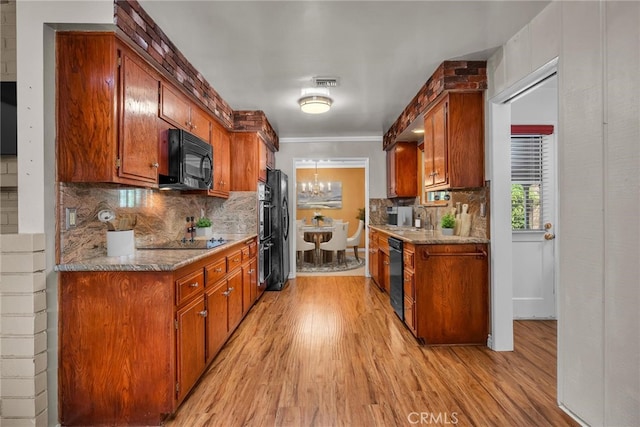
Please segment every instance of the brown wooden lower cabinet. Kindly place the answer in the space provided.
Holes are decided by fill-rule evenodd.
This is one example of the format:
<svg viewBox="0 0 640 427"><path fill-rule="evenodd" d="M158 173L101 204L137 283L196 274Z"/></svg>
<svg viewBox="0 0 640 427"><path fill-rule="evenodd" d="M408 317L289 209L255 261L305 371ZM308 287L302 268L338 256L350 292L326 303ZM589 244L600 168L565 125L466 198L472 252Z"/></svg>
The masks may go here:
<svg viewBox="0 0 640 427"><path fill-rule="evenodd" d="M252 248L246 266L257 265L255 237L174 271L149 272L141 271L63 271L59 273L59 416L62 425L117 425L122 426L159 425L176 410L235 329L255 300L244 301L244 277L248 278L250 287L257 287L255 275L244 274L240 263L236 261L245 246Z"/></svg>
<svg viewBox="0 0 640 427"><path fill-rule="evenodd" d="M414 272L409 271L405 265L405 277L413 275L411 284L405 283L405 303L414 301L411 307L405 307L405 316L412 315L404 321L414 335L424 343L430 345L453 344L477 344L486 345L489 327L488 274L488 256L486 244L475 244L453 245L435 244L437 245L415 245L415 259Z"/></svg>

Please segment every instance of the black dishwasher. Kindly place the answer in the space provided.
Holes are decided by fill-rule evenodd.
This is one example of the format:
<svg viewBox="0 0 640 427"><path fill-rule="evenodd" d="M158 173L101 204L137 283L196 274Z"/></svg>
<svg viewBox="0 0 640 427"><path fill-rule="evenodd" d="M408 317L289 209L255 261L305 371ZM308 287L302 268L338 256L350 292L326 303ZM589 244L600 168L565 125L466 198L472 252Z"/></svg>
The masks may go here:
<svg viewBox="0 0 640 427"><path fill-rule="evenodd" d="M389 247L390 269L390 304L400 319L404 321L404 303L403 280L403 245L402 241L391 237L388 238Z"/></svg>

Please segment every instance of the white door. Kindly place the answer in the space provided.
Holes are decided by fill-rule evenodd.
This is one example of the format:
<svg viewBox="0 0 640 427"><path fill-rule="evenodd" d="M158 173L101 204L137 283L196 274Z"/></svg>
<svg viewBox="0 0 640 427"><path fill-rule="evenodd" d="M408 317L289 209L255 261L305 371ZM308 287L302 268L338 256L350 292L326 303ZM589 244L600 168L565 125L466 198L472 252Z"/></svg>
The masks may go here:
<svg viewBox="0 0 640 427"><path fill-rule="evenodd" d="M512 137L512 236L513 288L514 318L524 319L539 318L556 318L555 258L555 234L554 226L556 218L555 197L555 162L551 153L555 152L555 137L551 135L527 137L534 142L520 144L520 148L514 148L515 140L523 138ZM531 167L538 170L519 173L517 169L523 170ZM522 152L529 160L513 161L514 157L523 158ZM517 180L525 175L529 178ZM540 150L535 149L539 144Z"/></svg>
<svg viewBox="0 0 640 427"><path fill-rule="evenodd" d="M512 239L513 317L519 319L552 319L556 317L555 249L556 199L556 142L557 129L549 130L550 126L525 125L512 127L511 155L512 203ZM557 89L551 80L551 88L543 86L523 99L512 103L512 125L521 124L525 117L531 122L546 125L555 125L557 122L553 100L557 99Z"/></svg>

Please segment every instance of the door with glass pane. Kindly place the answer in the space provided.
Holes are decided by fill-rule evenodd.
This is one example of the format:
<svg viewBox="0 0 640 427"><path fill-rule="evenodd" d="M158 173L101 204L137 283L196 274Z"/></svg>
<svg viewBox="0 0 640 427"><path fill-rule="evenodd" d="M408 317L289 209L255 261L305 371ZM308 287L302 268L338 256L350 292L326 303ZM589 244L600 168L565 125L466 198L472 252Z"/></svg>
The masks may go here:
<svg viewBox="0 0 640 427"><path fill-rule="evenodd" d="M555 134L545 134L541 132L553 132L553 127L521 127L513 126L511 141L511 182L512 216L513 290L514 318L556 318L555 277L555 237L554 228L556 220L555 191Z"/></svg>

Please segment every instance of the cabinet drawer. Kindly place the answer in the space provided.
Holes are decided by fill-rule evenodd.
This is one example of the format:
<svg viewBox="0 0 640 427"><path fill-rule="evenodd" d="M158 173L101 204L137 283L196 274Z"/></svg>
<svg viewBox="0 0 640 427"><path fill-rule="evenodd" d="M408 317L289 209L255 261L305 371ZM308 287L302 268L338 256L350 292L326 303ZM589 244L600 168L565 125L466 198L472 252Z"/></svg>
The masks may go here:
<svg viewBox="0 0 640 427"><path fill-rule="evenodd" d="M206 285L211 286L217 282L225 276L227 271L226 266L226 258L223 258L211 264L210 264L205 267L207 274L207 280Z"/></svg>
<svg viewBox="0 0 640 427"><path fill-rule="evenodd" d="M415 265L414 261L415 257L415 253L411 251L407 251L405 247L405 249L403 252L403 259L404 267L413 270L415 269Z"/></svg>
<svg viewBox="0 0 640 427"><path fill-rule="evenodd" d="M415 316L414 318L415 313L414 306L415 302L411 299L405 297L404 302L404 321L415 337L416 334L415 325Z"/></svg>
<svg viewBox="0 0 640 427"><path fill-rule="evenodd" d="M227 263L228 271L230 272L237 268L241 265L242 259L242 252L243 251L239 250L227 256Z"/></svg>
<svg viewBox="0 0 640 427"><path fill-rule="evenodd" d="M404 278L403 282L404 288L404 293L405 297L410 297L408 298L414 299L415 297L415 292L414 275L412 272L405 270L403 274Z"/></svg>
<svg viewBox="0 0 640 427"><path fill-rule="evenodd" d="M255 241L252 241L249 245L249 256L251 257L255 257L257 254L257 245Z"/></svg>
<svg viewBox="0 0 640 427"><path fill-rule="evenodd" d="M179 305L193 295L203 292L204 286L204 273L202 269L199 269L176 280L176 304Z"/></svg>
<svg viewBox="0 0 640 427"><path fill-rule="evenodd" d="M251 256L250 255L250 250L249 246L245 246L244 248L243 246L241 253L242 253L242 257L241 257L243 262L249 260Z"/></svg>
<svg viewBox="0 0 640 427"><path fill-rule="evenodd" d="M388 235L384 234L380 234L378 238L378 244L379 250L383 252L388 255L389 255L389 250Z"/></svg>

